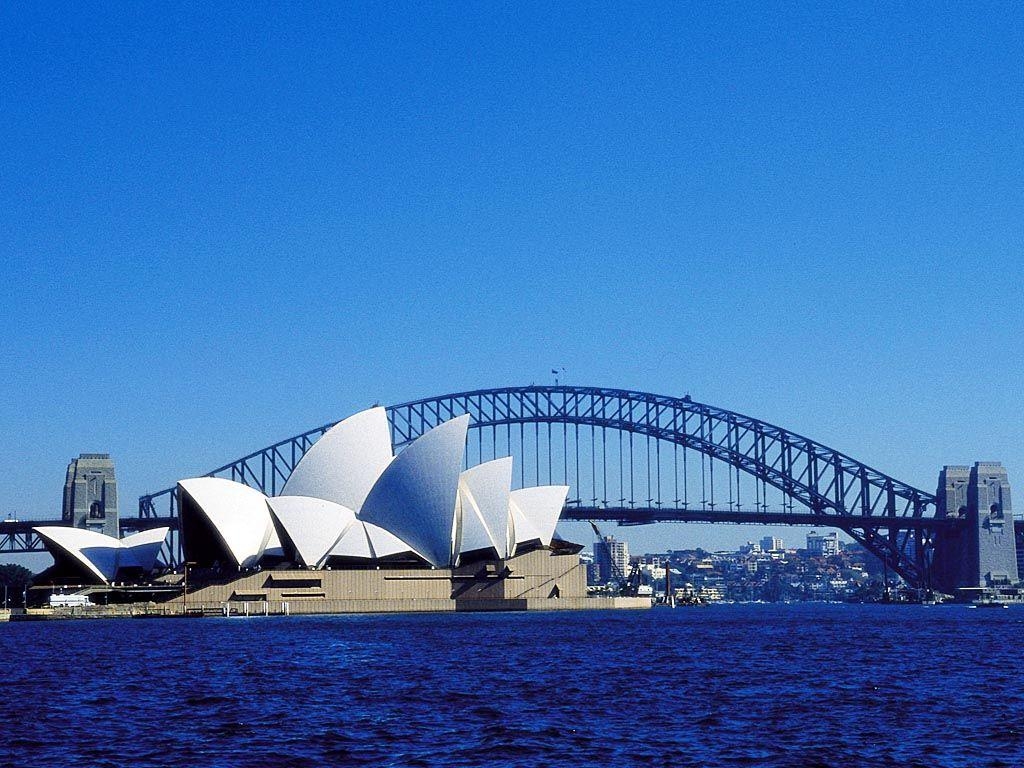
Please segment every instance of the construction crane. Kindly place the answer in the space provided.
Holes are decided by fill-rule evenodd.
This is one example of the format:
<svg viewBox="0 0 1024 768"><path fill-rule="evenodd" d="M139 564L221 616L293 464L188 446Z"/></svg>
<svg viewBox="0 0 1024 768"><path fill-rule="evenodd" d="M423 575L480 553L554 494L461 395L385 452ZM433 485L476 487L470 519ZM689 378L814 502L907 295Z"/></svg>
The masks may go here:
<svg viewBox="0 0 1024 768"><path fill-rule="evenodd" d="M632 564L628 575L624 573L621 567L615 559L608 557L612 570L612 580L618 584L618 595L632 597L637 596L642 582L640 567L639 563ZM605 542L605 538L594 521L590 520L589 522L599 543Z"/></svg>

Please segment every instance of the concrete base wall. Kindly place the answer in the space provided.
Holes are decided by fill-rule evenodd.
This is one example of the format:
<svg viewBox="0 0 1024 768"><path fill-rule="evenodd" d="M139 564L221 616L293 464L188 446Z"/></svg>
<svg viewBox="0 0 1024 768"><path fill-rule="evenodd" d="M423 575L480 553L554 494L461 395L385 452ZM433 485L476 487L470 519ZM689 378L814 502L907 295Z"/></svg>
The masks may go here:
<svg viewBox="0 0 1024 768"><path fill-rule="evenodd" d="M242 617L381 613L535 611L631 609L646 609L651 607L650 598L613 598L590 597L553 599L541 598L516 599L440 600L397 599L391 600L331 600L286 602L264 601L259 602L183 603L179 600L162 603L144 603L103 606L83 606L48 609L34 609L11 616L11 620L31 621L69 619L136 618L215 617Z"/></svg>
<svg viewBox="0 0 1024 768"><path fill-rule="evenodd" d="M524 610L538 611L569 610L632 609L647 609L652 607L651 598L607 597L577 597L575 598L559 598L555 599L537 598L497 600L476 600L456 601L456 610L460 612Z"/></svg>
<svg viewBox="0 0 1024 768"><path fill-rule="evenodd" d="M192 587L192 579L184 610L212 614L228 606L233 614L248 611L250 615L267 613L438 612L461 610L516 610L618 607L594 604L586 595L586 574L577 554L559 554L543 548L505 560L484 561L452 569L407 568L372 570L273 570L252 572ZM179 597L161 605L165 610L181 612Z"/></svg>
<svg viewBox="0 0 1024 768"><path fill-rule="evenodd" d="M560 554L541 548L504 561L485 561L454 569L411 568L372 570L266 570L221 577L203 584L203 574L189 574L189 593L157 602L140 602L32 610L26 619L127 617L234 616L415 612L449 612L650 608L650 598L587 598L585 569L576 554Z"/></svg>
<svg viewBox="0 0 1024 768"><path fill-rule="evenodd" d="M577 554L559 555L541 548L503 561L489 561L458 568L451 571L452 587L451 597L461 601L498 599L509 600L566 598L586 598L586 571Z"/></svg>

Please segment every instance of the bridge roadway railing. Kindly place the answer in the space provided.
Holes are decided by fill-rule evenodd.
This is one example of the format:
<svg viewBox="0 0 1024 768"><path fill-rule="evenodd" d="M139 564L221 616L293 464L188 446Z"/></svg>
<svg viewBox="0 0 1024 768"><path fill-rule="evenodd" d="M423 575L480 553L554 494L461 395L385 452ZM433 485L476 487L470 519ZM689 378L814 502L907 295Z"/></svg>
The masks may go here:
<svg viewBox="0 0 1024 768"><path fill-rule="evenodd" d="M41 520L28 521L24 520L5 520L0 522L0 553L18 553L39 552L46 551L40 538L32 529L38 526L65 525L65 521Z"/></svg>
<svg viewBox="0 0 1024 768"><path fill-rule="evenodd" d="M923 586L927 580L928 557L935 532L945 524L934 517L935 497L820 443L764 421L692 400L627 390L564 386L527 386L471 391L423 399L387 407L395 449L399 450L437 424L468 412L471 418L467 465L500 455L514 455L519 469L518 484L566 483L577 508L645 510L650 522L693 514L691 507L710 511L705 521L781 523L784 519L843 529L913 585ZM243 457L208 473L248 484L272 496L280 492L295 465L331 422ZM175 517L178 512L173 488L140 498L139 517ZM781 494L789 519L768 512L769 491ZM690 489L699 494L699 501L689 502Z"/></svg>
<svg viewBox="0 0 1024 768"><path fill-rule="evenodd" d="M607 521L627 525L645 525L657 523L721 523L750 524L766 526L783 525L811 527L836 527L836 516L810 512L770 511L766 512L656 507L642 508L567 506L563 511L560 519L568 521ZM897 517L891 524L898 530L919 531L933 533L944 530L950 530L963 524L961 520L952 518L913 517ZM844 518L844 524L856 528L877 525L876 518L852 515Z"/></svg>

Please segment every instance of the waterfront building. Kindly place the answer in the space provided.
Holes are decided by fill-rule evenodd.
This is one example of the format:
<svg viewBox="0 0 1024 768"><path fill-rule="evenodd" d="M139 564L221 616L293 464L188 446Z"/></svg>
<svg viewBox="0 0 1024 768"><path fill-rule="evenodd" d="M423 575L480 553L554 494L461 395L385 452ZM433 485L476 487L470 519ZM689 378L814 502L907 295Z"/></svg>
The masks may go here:
<svg viewBox="0 0 1024 768"><path fill-rule="evenodd" d="M718 589L725 599L778 601L785 600L861 600L881 597L881 587L875 584L881 573L869 574L866 565L878 562L861 547L853 546L839 551L838 556L826 559L802 549L756 554L743 554L736 552L716 553L708 556L700 549L673 554L673 567L680 573L681 579L672 578L674 587L688 581L698 589L708 588L700 599L713 601Z"/></svg>
<svg viewBox="0 0 1024 768"><path fill-rule="evenodd" d="M188 587L188 604L215 608L235 602L287 601L290 612L342 612L352 610L503 610L533 607L587 607L585 569L578 556L582 546L558 539L555 529L569 489L564 485L512 489L513 461L509 456L463 469L469 415L458 416L423 434L400 452L394 453L385 408L372 408L333 425L299 460L278 496L269 496L244 484L216 476L182 479L176 486L182 551L188 572L159 576L163 583ZM150 578L168 529L141 533L120 541L86 529L40 527L36 530L59 565L54 575L76 574L81 583L101 585L131 577Z"/></svg>
<svg viewBox="0 0 1024 768"><path fill-rule="evenodd" d="M115 537L119 535L117 488L114 463L108 453L83 453L76 459L71 460L67 468L63 494L62 519L67 525L92 531Z"/></svg>
<svg viewBox="0 0 1024 768"><path fill-rule="evenodd" d="M592 553L588 552L581 552L579 556L582 564L586 572L586 582L588 586L596 586L601 584L600 573L599 567L594 561L594 557Z"/></svg>
<svg viewBox="0 0 1024 768"><path fill-rule="evenodd" d="M658 582L664 580L666 575L666 567L659 564L643 563L640 564L641 571L648 581L653 582Z"/></svg>
<svg viewBox="0 0 1024 768"><path fill-rule="evenodd" d="M630 561L627 542L616 540L614 536L609 535L604 537L594 545L594 562L598 568L600 583L608 583L618 580L624 580L628 574Z"/></svg>
<svg viewBox="0 0 1024 768"><path fill-rule="evenodd" d="M385 409L373 408L343 420L327 431L298 462L279 495L271 497L223 478L192 478L178 482L184 555L199 568L241 574L255 567L272 567L283 594L327 601L326 605L385 600L404 609L451 610L452 601L497 600L496 606L517 607L516 600L585 598L585 570L578 557L580 546L559 540L554 532L569 489L565 485L512 489L513 461L509 456L462 469L470 416L458 416L431 429L396 454ZM207 600L226 599L238 593L270 595L268 584L240 577L230 591L211 584L197 596ZM295 585L317 582L315 591L287 590L289 569L332 572L291 578Z"/></svg>
<svg viewBox="0 0 1024 768"><path fill-rule="evenodd" d="M721 584L714 584L708 583L701 586L696 589L696 594L703 602L720 602L725 599L725 592Z"/></svg>
<svg viewBox="0 0 1024 768"><path fill-rule="evenodd" d="M537 547L550 547L569 487L543 486L511 490L512 458L500 458L461 471L469 416L459 416L428 431L397 455L393 454L385 408L374 408L351 417L332 427L297 464L279 496L271 497L240 483L217 477L189 478L178 483L183 547L186 559L198 566L242 569L284 561L308 569L401 563L447 569L482 559L503 560Z"/></svg>
<svg viewBox="0 0 1024 768"><path fill-rule="evenodd" d="M808 555L826 557L834 556L839 554L839 540L837 532L832 532L825 534L819 534L813 530L806 537Z"/></svg>

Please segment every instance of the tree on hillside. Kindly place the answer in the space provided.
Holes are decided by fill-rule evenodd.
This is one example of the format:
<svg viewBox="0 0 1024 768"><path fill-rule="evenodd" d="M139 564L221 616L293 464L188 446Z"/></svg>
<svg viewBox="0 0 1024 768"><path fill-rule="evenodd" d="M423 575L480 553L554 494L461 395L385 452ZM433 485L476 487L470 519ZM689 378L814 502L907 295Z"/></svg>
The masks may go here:
<svg viewBox="0 0 1024 768"><path fill-rule="evenodd" d="M0 564L0 601L4 600L6 588L7 607L22 607L24 591L30 584L33 574L28 568L15 564ZM0 607L4 607L1 602Z"/></svg>

